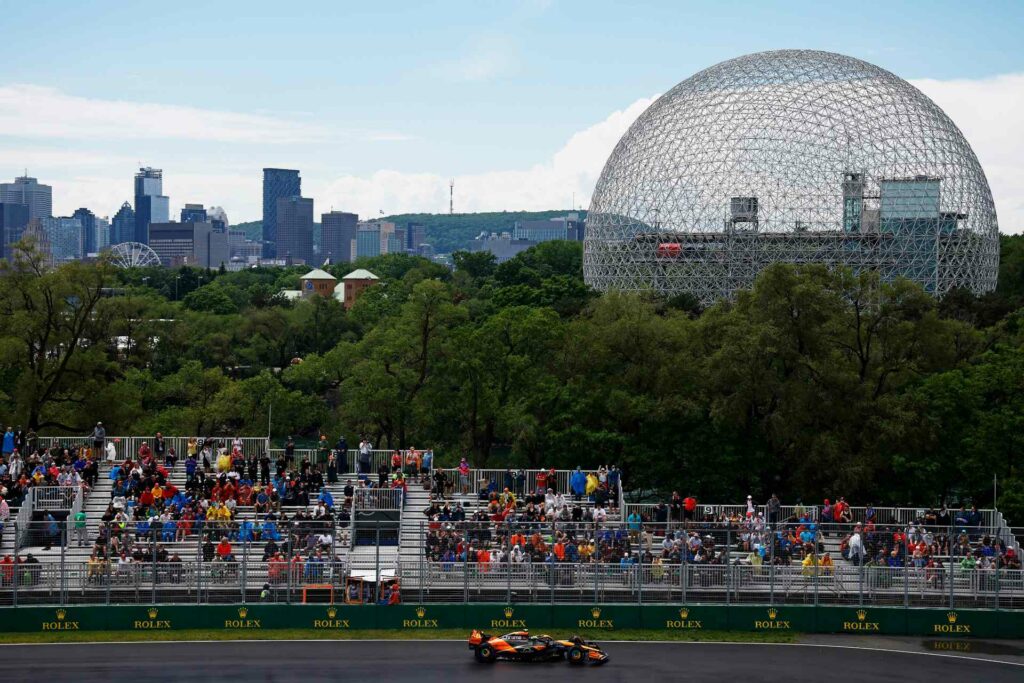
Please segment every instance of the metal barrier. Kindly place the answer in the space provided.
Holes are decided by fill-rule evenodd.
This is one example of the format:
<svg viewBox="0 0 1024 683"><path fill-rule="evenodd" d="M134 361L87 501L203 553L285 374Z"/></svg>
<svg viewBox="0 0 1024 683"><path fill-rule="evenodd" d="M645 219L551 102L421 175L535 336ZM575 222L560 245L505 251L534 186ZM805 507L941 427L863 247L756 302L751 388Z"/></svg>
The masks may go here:
<svg viewBox="0 0 1024 683"><path fill-rule="evenodd" d="M0 605L55 604L217 603L256 600L268 583L271 602L298 602L304 590L325 583L339 588L353 580L378 586L398 579L405 594L426 602L633 602L640 604L712 603L893 605L959 608L1024 609L1024 575L1018 566L991 562L992 538L969 540L951 527L948 554L934 556L935 564L920 563L911 540L893 545L891 562L848 562L838 553L833 564L824 550L836 540L826 536L806 545L803 559L777 554L775 542L762 554L749 545L763 537L731 529L703 529L695 536L686 533L678 540L697 550L669 560L646 552L654 543L644 532L636 533L617 525L509 523L421 523L417 561L402 563L403 549L397 545L401 516L384 521L358 520L363 542L349 548L347 523L319 521L286 523L249 519L226 523L202 523L183 534L181 528L156 527L140 521L124 526L93 526L83 535L74 521L30 523L30 529L14 529L13 563L0 563ZM513 551L512 540L521 534L523 544L541 544L543 550L521 556ZM54 547L48 552L25 547L16 539L38 537ZM457 549L457 555L438 556L441 546ZM589 544L594 552L581 552L582 544ZM575 551L566 549L575 537Z"/></svg>
<svg viewBox="0 0 1024 683"><path fill-rule="evenodd" d="M399 510L403 507L404 492L401 488L356 488L354 494L355 510Z"/></svg>
<svg viewBox="0 0 1024 683"><path fill-rule="evenodd" d="M81 491L79 487L73 486L40 486L32 488L32 510L70 510Z"/></svg>

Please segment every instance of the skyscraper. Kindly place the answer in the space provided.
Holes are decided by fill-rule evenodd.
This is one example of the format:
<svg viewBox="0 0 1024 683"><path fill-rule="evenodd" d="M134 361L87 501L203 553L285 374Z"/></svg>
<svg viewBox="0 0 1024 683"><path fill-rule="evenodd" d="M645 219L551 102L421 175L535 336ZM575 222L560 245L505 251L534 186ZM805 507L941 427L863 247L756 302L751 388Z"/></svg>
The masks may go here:
<svg viewBox="0 0 1024 683"><path fill-rule="evenodd" d="M83 257L83 234L82 223L78 218L68 217L46 217L39 220L50 245L52 260L57 263L79 259Z"/></svg>
<svg viewBox="0 0 1024 683"><path fill-rule="evenodd" d="M353 244L356 238L358 219L358 215L339 211L332 211L321 215L322 245L321 256L325 259L330 259L332 263L349 262L353 260Z"/></svg>
<svg viewBox="0 0 1024 683"><path fill-rule="evenodd" d="M135 240L135 213L130 203L126 201L122 205L113 218L111 222L109 243L112 245Z"/></svg>
<svg viewBox="0 0 1024 683"><path fill-rule="evenodd" d="M80 221L82 228L82 235L83 255L97 252L96 226L96 217L94 213L86 208L80 208L72 214L72 217Z"/></svg>
<svg viewBox="0 0 1024 683"><path fill-rule="evenodd" d="M143 167L135 176L134 188L135 192L135 228L134 241L148 243L148 228L151 223L163 223L169 221L169 198L162 194L162 170L148 167Z"/></svg>
<svg viewBox="0 0 1024 683"><path fill-rule="evenodd" d="M406 250L412 253L418 253L420 245L426 243L426 229L424 223L408 222L406 229Z"/></svg>
<svg viewBox="0 0 1024 683"><path fill-rule="evenodd" d="M97 253L105 249L110 246L110 221L105 217L95 217L94 221L95 233L95 249Z"/></svg>
<svg viewBox="0 0 1024 683"><path fill-rule="evenodd" d="M0 202L0 258L9 258L9 245L19 241L30 219L28 206L20 203Z"/></svg>
<svg viewBox="0 0 1024 683"><path fill-rule="evenodd" d="M278 200L301 196L301 179L297 170L270 168L263 168L263 258L277 258L279 251L283 258L285 252L278 249Z"/></svg>
<svg viewBox="0 0 1024 683"><path fill-rule="evenodd" d="M201 222L207 222L207 212L202 204L185 204L180 213L180 223Z"/></svg>
<svg viewBox="0 0 1024 683"><path fill-rule="evenodd" d="M278 258L300 259L308 265L314 261L313 246L313 199L296 196L277 199L276 224L276 254Z"/></svg>
<svg viewBox="0 0 1024 683"><path fill-rule="evenodd" d="M24 176L15 178L14 183L0 183L0 202L9 203L23 204L29 207L29 218L43 218L52 216L52 189L50 185L39 184L36 178Z"/></svg>

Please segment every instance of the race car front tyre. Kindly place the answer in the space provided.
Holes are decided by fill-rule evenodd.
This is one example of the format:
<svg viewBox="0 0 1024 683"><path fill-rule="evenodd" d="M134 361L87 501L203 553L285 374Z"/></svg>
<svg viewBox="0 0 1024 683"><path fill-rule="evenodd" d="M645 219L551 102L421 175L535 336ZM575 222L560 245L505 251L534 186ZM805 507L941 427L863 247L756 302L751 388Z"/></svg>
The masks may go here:
<svg viewBox="0 0 1024 683"><path fill-rule="evenodd" d="M568 652L566 656L570 664L577 665L581 665L585 663L585 653L578 647L573 647Z"/></svg>
<svg viewBox="0 0 1024 683"><path fill-rule="evenodd" d="M496 655L495 650L488 644L484 643L477 647L475 653L475 657L478 662L485 663L491 663L495 661Z"/></svg>

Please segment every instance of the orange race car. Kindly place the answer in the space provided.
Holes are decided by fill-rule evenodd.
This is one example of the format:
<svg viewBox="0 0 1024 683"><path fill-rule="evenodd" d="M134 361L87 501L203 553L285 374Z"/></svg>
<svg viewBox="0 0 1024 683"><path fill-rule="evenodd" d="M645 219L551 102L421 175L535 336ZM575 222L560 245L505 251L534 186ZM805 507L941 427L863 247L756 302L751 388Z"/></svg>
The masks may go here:
<svg viewBox="0 0 1024 683"><path fill-rule="evenodd" d="M581 665L589 662L593 664L605 664L609 659L608 655L596 643L583 640L577 635L568 640L557 640L545 635L532 636L527 630L518 631L499 636L493 636L474 629L468 640L469 649L473 651L478 662L490 663L500 659L521 662L540 662L566 660L572 664Z"/></svg>

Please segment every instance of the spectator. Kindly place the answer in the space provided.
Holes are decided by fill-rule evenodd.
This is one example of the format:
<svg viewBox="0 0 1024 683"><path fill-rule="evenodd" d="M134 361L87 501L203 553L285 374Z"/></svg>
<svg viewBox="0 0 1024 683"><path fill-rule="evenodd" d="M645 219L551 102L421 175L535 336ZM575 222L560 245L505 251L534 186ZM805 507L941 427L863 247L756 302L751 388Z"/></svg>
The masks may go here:
<svg viewBox="0 0 1024 683"><path fill-rule="evenodd" d="M96 453L103 453L105 450L106 432L102 422L97 422L96 426L95 426L91 435L92 442Z"/></svg>

